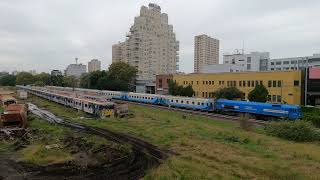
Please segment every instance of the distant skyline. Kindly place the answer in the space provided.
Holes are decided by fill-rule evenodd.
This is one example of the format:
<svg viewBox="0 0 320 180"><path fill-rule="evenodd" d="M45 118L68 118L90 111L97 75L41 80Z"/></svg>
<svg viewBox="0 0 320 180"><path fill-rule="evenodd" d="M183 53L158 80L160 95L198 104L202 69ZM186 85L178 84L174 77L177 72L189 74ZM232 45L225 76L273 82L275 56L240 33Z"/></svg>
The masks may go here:
<svg viewBox="0 0 320 180"><path fill-rule="evenodd" d="M320 26L318 20L320 16L320 1L314 0L303 1L297 0L271 0L267 1L253 0L240 1L236 0L191 0L187 1L179 0L157 0L151 1L139 0L135 1L97 0L88 1L70 0L43 1L39 0L20 1L16 0L0 0L0 71L27 70L34 69L38 72L44 71L48 72L54 69L64 70L68 64L75 63L75 57L79 58L79 63L87 64L91 59L99 59L102 63L101 69L106 69L112 60L112 44L125 40L125 35L134 21L134 17L138 15L141 6L156 3L162 8L162 12L167 13L169 17L169 24L172 24L177 37L180 42L180 71L187 72L193 72L194 36L201 34L205 34L220 40L220 62L222 62L222 53L233 52L237 49L241 49L244 43L246 52L257 51L269 51L271 58L310 56L315 53L320 53Z"/></svg>

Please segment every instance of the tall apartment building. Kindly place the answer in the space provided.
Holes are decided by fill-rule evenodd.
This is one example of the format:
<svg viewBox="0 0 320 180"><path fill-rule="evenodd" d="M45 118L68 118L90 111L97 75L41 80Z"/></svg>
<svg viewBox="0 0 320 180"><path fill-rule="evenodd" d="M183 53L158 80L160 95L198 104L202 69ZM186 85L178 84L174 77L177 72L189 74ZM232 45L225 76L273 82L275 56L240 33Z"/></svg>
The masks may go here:
<svg viewBox="0 0 320 180"><path fill-rule="evenodd" d="M156 4L150 3L148 7L144 6L141 7L139 16L135 18L134 23L131 27L129 33L126 34L127 38L125 42L119 43L113 46L113 62L120 61L124 61L138 69L136 80L136 92L141 92L154 93L155 89L156 74L173 74L177 72L179 59L178 55L179 47L179 43L176 39L175 33L173 31L173 26L168 23L168 15L165 13L161 13L161 8Z"/></svg>
<svg viewBox="0 0 320 180"><path fill-rule="evenodd" d="M313 54L313 56L298 57L286 58L271 59L270 61L269 70L273 71L290 70L303 70L307 67L316 66L320 66L320 54Z"/></svg>
<svg viewBox="0 0 320 180"><path fill-rule="evenodd" d="M197 73L201 73L204 66L211 64L219 64L219 40L212 38L206 35L197 35L199 36L195 36L194 43L194 72Z"/></svg>
<svg viewBox="0 0 320 180"><path fill-rule="evenodd" d="M112 45L112 60L113 64L115 62L124 62L128 63L127 53L126 48L127 50L126 42L120 42L117 44Z"/></svg>
<svg viewBox="0 0 320 180"><path fill-rule="evenodd" d="M79 78L82 74L86 73L86 65L78 64L72 64L68 65L68 66L65 71L65 75L68 76L74 76Z"/></svg>
<svg viewBox="0 0 320 180"><path fill-rule="evenodd" d="M242 66L244 67L244 71L267 71L268 69L269 62L270 58L269 56L269 52L252 52L249 54L238 53L236 54L224 54L223 57L223 63L226 64L232 64Z"/></svg>
<svg viewBox="0 0 320 180"><path fill-rule="evenodd" d="M100 61L97 59L93 59L89 62L88 63L88 72L99 71L101 70L101 61Z"/></svg>

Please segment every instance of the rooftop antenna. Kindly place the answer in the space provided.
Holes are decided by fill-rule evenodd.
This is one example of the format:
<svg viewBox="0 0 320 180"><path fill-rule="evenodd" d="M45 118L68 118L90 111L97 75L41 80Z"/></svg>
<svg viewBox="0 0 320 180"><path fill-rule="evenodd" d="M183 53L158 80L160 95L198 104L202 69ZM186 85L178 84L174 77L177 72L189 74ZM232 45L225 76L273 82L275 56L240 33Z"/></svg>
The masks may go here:
<svg viewBox="0 0 320 180"><path fill-rule="evenodd" d="M77 57L75 58L76 64L78 64L78 58Z"/></svg>
<svg viewBox="0 0 320 180"><path fill-rule="evenodd" d="M244 54L245 50L245 46L244 39L242 43L243 43L242 46L243 44L242 49L242 54Z"/></svg>

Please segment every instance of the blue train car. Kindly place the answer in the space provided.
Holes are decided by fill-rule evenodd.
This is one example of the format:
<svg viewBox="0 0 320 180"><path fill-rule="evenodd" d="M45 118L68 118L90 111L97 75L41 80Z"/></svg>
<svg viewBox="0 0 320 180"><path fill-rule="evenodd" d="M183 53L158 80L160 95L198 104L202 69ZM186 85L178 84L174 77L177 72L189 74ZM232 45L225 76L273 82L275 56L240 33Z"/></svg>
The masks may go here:
<svg viewBox="0 0 320 180"><path fill-rule="evenodd" d="M241 101L229 100L219 99L215 101L215 109L218 111L227 111L236 112L247 113L266 116L278 117L282 117L287 118L292 120L301 119L302 116L300 107L295 105L272 104L268 103L251 102Z"/></svg>
<svg viewBox="0 0 320 180"><path fill-rule="evenodd" d="M176 96L162 96L160 101L162 105L173 107L189 109L195 110L208 111L213 111L214 109L214 100L210 99L198 98L182 97Z"/></svg>
<svg viewBox="0 0 320 180"><path fill-rule="evenodd" d="M118 91L113 91L103 90L99 92L99 95L110 96L112 99L125 100L127 99L127 93Z"/></svg>
<svg viewBox="0 0 320 180"><path fill-rule="evenodd" d="M160 96L160 95L155 94L151 94L135 93L128 93L126 98L128 98L125 100L136 102L146 103L155 104L159 104Z"/></svg>

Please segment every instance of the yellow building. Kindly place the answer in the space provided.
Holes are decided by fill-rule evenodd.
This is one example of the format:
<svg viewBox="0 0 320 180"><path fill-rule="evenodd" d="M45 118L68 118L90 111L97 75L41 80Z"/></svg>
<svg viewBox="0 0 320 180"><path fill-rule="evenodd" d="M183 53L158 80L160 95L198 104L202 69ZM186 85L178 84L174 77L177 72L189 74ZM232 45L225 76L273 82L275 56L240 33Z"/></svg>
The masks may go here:
<svg viewBox="0 0 320 180"><path fill-rule="evenodd" d="M195 92L195 97L200 97L207 98L211 96L211 93L221 88L235 86L244 93L246 100L250 91L252 91L257 84L262 84L269 90L268 102L278 103L282 102L283 103L301 105L301 85L302 75L301 71L276 71L270 72L265 72L242 72L206 74L192 74L182 75L178 74L173 76L173 80L180 85L186 86L190 84L193 88Z"/></svg>

